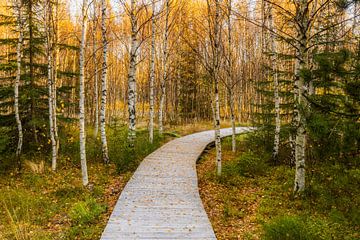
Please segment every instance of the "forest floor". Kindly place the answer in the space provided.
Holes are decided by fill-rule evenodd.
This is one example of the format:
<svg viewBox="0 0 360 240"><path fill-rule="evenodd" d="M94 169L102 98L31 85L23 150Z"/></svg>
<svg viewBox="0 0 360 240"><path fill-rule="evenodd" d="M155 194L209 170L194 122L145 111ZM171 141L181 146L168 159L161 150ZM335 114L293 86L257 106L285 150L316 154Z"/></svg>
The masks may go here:
<svg viewBox="0 0 360 240"><path fill-rule="evenodd" d="M122 190L143 158L168 141L174 138L201 131L211 129L211 122L172 127L170 131L166 132L164 139L156 135L154 145L148 142L148 134L146 128L139 129L137 135L137 142L133 151L129 150L126 145L126 129L122 126L115 126L109 127L108 135L109 153L112 163L106 166L101 162L100 145L99 139L91 138L93 130L89 129L87 143L88 170L90 183L88 188L83 188L81 180L77 136L76 126L63 132L61 147L58 171L51 172L48 154L43 154L46 149L41 149L37 152L23 156L24 168L21 174L8 166L14 166L13 158L1 159L0 188L0 240L11 239L21 240L26 239L42 240L51 239L98 239L106 225L108 219Z"/></svg>
<svg viewBox="0 0 360 240"><path fill-rule="evenodd" d="M0 220L0 239L98 239L116 202L121 191L131 175L131 173L117 174L113 163L105 167L103 163L91 163L88 170L92 186L89 190L82 186L78 168L63 168L54 173L49 170L42 171L41 173L34 173L30 171L21 174L21 176L13 174L5 177L1 177L0 184L1 195L0 200L2 205L1 212L2 217Z"/></svg>
<svg viewBox="0 0 360 240"><path fill-rule="evenodd" d="M287 239L291 240L302 239L360 239L360 212L358 208L360 201L359 189L352 184L359 186L360 180L359 169L353 170L337 176L339 181L334 181L334 172L342 172L338 167L320 167L313 169L313 173L308 179L312 189L302 198L293 198L292 192L294 169L284 166L269 166L257 156L249 152L245 139L247 135L238 135L237 140L237 150L235 154L231 150L231 138L224 139L222 146L223 152L223 173L221 177L216 176L215 160L216 154L215 149L209 149L199 160L197 166L200 194L218 240L241 239Z"/></svg>
<svg viewBox="0 0 360 240"><path fill-rule="evenodd" d="M238 148L235 154L231 152L231 143L229 138L223 140L223 175L219 178L215 176L215 149L208 150L199 161L198 170L200 193L205 207L213 226L218 239L279 239L268 237L273 233L278 233L289 237L281 239L359 239L360 225L360 169L349 169L338 165L313 167L307 178L311 190L304 199L292 199L293 169L285 166L268 166L262 158L251 153L245 135L237 136ZM54 173L50 170L49 155L42 149L31 155L23 155L23 161L28 160L21 175L7 166L13 165L13 158L1 159L0 186L0 239L14 239L18 240L29 239L39 240L54 239L98 239L104 228L121 191L143 158L160 146L173 138L213 128L211 123L199 124L174 127L165 134L165 138L155 137L155 143L150 145L147 141L148 137L146 129L139 129L137 136L138 140L132 152L126 146L126 131L123 126L110 127L108 132L109 152L112 163L107 166L102 165L99 150L99 139L92 139L90 129L88 135L87 150L90 184L90 188L83 188L81 182L76 125L73 129L67 129L63 139L58 171ZM294 238L294 234L303 238ZM251 151L256 152L258 147Z"/></svg>

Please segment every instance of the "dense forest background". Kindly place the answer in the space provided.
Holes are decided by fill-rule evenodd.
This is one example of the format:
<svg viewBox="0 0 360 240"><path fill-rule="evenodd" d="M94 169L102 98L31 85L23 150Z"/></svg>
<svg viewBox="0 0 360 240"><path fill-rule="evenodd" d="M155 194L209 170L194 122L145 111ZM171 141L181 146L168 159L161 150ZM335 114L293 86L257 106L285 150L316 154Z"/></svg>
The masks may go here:
<svg viewBox="0 0 360 240"><path fill-rule="evenodd" d="M35 186L37 181L31 174L39 174L47 179L67 173L88 187L78 191L91 191L90 196L98 185L105 186L113 175L132 172L143 157L170 139L206 128L215 129L216 167L217 180L235 175L245 175L248 167L252 177L263 174L263 168L272 169L286 167L292 173L284 173L285 182L290 181L291 187L289 198L326 205L324 211L348 227L347 239L356 239L359 235L350 235L360 229L359 192L356 186L360 185L359 158L360 74L359 7L357 1L343 0L306 0L284 1L270 0L248 1L226 0L129 0L110 1L106 0L79 1L76 8L73 2L58 0L0 0L0 172L5 180L0 188L16 189L16 185L8 185L8 179ZM4 233L4 236L27 236L29 227L24 229L15 224L12 202L22 202L3 195L5 210L21 233ZM219 128L232 126L231 151L222 148ZM257 129L248 135L246 141L235 136L235 125L253 126ZM230 151L243 163L230 166L236 173L228 169L230 165L220 165ZM91 200L84 200L85 204L93 204L100 214L104 210ZM99 168L105 176L99 180ZM40 191L43 181L34 191ZM80 236L77 228L73 236Z"/></svg>

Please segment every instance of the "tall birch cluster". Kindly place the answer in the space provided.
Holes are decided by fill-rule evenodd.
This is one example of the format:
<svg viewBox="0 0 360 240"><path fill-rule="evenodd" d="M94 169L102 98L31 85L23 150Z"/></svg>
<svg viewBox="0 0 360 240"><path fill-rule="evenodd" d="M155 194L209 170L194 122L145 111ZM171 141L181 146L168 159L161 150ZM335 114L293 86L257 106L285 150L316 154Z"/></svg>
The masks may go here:
<svg viewBox="0 0 360 240"><path fill-rule="evenodd" d="M338 5L327 1L314 1L300 0L292 4L293 8L285 8L292 3L279 3L275 1L263 1L262 7L263 49L267 60L264 65L265 78L268 78L273 88L261 89L265 92L272 92L270 99L274 104L272 108L270 122L274 122L274 128L270 131L274 137L272 154L274 163L279 164L279 154L281 150L280 144L285 141L281 139L280 130L284 128L285 134L289 133L289 143L290 153L288 162L295 165L295 178L293 192L300 195L306 189L306 172L308 168L306 164L310 152L316 151L312 141L315 133L313 127L314 121L311 117L324 111L318 101L320 95L324 99L330 97L326 91L319 95L321 87L329 84L320 79L319 70L323 65L322 61L331 56L327 52L331 49L335 52L342 48L352 48L352 42L346 46L340 43L346 38L345 29L352 27L348 24L342 26L342 32L338 27L341 23L350 22L351 18L345 19L341 13L345 9L339 9ZM290 85L288 78L292 78L292 93L293 99L292 105L284 91L288 90ZM330 86L334 92L343 91L339 88L336 90ZM287 23L287 27L280 27L283 22ZM283 49L284 44L289 49ZM336 81L342 81L339 77ZM357 18L355 13L353 18Z"/></svg>
<svg viewBox="0 0 360 240"><path fill-rule="evenodd" d="M66 163L67 144L77 141L84 186L88 184L87 161L100 160L106 164L114 162L112 135L119 125L126 128L127 139L120 146L134 150L143 143L135 135L144 128L150 144L154 144L175 126L203 122L213 123L216 152L216 171L219 176L222 171L222 154L220 128L226 125L232 128L231 144L234 155L239 152L235 131L237 124L256 125L263 140L265 151L271 155L267 160L275 165L287 164L295 168L294 193L301 194L306 188L306 173L311 169L307 162L314 162L314 156L323 155L332 160L338 151L340 159L355 148L357 144L347 144L354 139L346 128L357 126L358 106L356 95L356 55L359 31L358 22L359 8L356 2L343 3L321 0L302 0L290 1L264 0L253 3L234 0L205 0L197 1L163 0L123 0L115 4L108 0L80 1L78 11L70 11L70 2L62 0L14 0L10 1L0 0L0 34L2 55L0 59L0 130L4 147L0 147L0 152L13 152L19 169L22 164L22 154L45 154L53 172ZM326 139L318 126L325 117L332 128L330 136L336 136L336 153L329 149L324 151ZM95 149L94 159L86 155L88 146ZM93 138L85 138L90 131Z"/></svg>

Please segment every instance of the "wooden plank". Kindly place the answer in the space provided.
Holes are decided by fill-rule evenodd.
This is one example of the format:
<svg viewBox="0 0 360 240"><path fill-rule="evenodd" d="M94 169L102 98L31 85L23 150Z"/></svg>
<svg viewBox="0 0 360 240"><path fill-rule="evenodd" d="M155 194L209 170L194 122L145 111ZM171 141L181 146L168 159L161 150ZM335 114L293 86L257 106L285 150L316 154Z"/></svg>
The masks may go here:
<svg viewBox="0 0 360 240"><path fill-rule="evenodd" d="M101 238L102 240L127 239L216 239L213 229L204 209L199 195L196 171L196 161L202 153L207 145L214 141L214 131L205 131L173 140L155 151L145 158L125 187L120 196ZM223 137L231 135L231 129L221 129L221 136ZM236 129L237 133L242 133L250 130L252 128L240 127Z"/></svg>

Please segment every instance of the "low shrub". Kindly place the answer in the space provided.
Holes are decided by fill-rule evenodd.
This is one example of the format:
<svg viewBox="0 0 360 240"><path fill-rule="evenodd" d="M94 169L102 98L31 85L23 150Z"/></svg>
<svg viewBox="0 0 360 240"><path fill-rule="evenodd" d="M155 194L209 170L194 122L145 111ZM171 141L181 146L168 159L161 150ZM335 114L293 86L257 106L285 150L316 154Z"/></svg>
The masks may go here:
<svg viewBox="0 0 360 240"><path fill-rule="evenodd" d="M75 203L70 210L69 215L71 219L74 224L85 224L92 223L99 218L99 217L102 213L106 211L106 206L103 205L96 202L97 201L93 198L89 198L89 199Z"/></svg>
<svg viewBox="0 0 360 240"><path fill-rule="evenodd" d="M153 143L149 143L149 136L148 131L141 130L137 131L136 140L135 138L134 146L129 146L127 139L127 128L122 128L117 130L110 135L109 146L109 152L110 160L114 162L116 166L118 173L123 173L135 170L143 158L158 148L164 140L156 131L154 134L154 139Z"/></svg>
<svg viewBox="0 0 360 240"><path fill-rule="evenodd" d="M262 158L250 151L248 151L240 156L239 160L238 158L237 168L240 175L250 177L254 177L260 175L264 175L266 172L268 166L266 162Z"/></svg>
<svg viewBox="0 0 360 240"><path fill-rule="evenodd" d="M311 225L311 223L299 217L295 216L286 216L277 218L269 223L268 223L263 226L264 230L264 234L263 239L268 240L310 240L321 239L321 237L316 233Z"/></svg>

